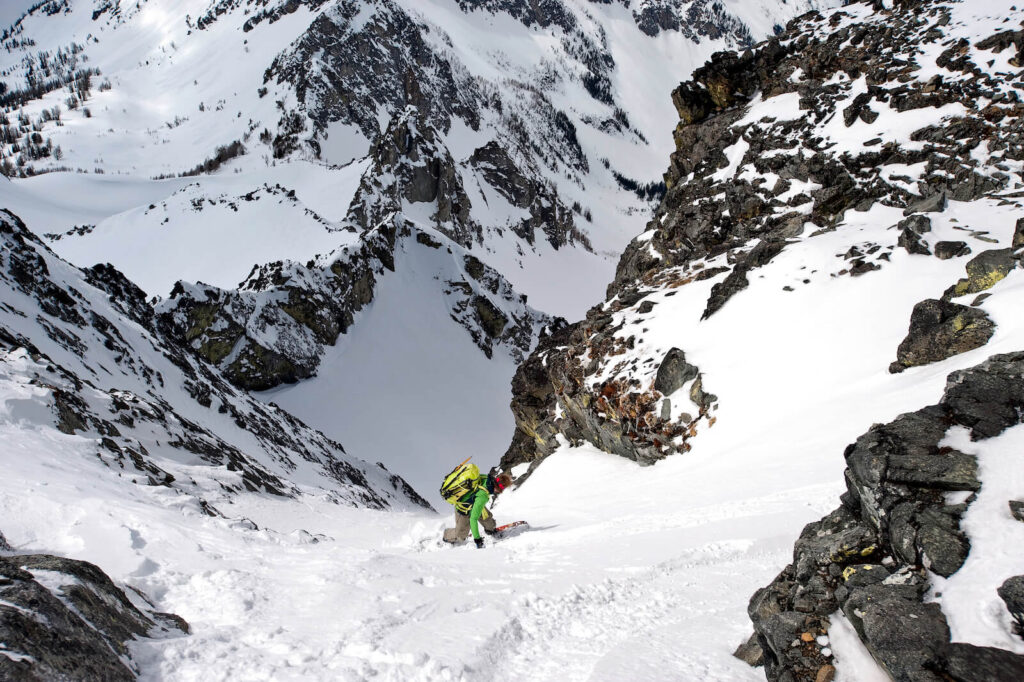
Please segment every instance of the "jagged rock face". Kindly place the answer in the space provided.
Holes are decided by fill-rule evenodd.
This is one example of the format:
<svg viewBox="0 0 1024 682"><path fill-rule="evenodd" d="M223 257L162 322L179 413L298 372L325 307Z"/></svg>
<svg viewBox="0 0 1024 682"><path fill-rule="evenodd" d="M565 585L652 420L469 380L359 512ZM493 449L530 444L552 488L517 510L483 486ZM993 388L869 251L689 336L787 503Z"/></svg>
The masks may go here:
<svg viewBox="0 0 1024 682"><path fill-rule="evenodd" d="M915 79L920 46L942 41L949 10L936 3L924 3L926 10L861 13L856 21L843 21L841 12L828 21L813 14L791 23L786 34L742 55L719 53L672 94L681 119L666 180L669 190L658 216L649 226L656 232L649 242L631 244L620 263L612 292L641 279L652 279L672 265L684 265L750 242L779 243L802 233L807 222L819 229L831 229L848 209L865 210L876 202L907 209L908 215L943 209L948 198L966 202L1008 185L1011 179L995 159L983 165L970 155L983 142L1005 159L1020 160L1024 153L1013 123L1022 111L1015 94L1002 94L998 79L972 62L962 41L946 40L949 46L938 61L954 72L950 78ZM822 147L821 126L834 112L843 114L846 128L861 120L874 120L884 108L898 112L962 104L964 114L947 126L927 125L911 134L911 145L866 141L860 152L834 156ZM743 110L736 108L757 94L764 100L785 96L798 97L803 119L741 122ZM777 182L753 184L718 171L739 164L776 176ZM926 164L915 185L886 171L886 166ZM755 261L737 254L734 274L761 266L771 258ZM867 90L839 112L834 108L850 98L853 86ZM731 166L724 152L743 153ZM916 238L925 232L922 222L917 222ZM721 305L709 304L707 314L713 314ZM722 201L706 201L724 193Z"/></svg>
<svg viewBox="0 0 1024 682"><path fill-rule="evenodd" d="M577 229L573 212L562 203L554 187L538 179L536 171L525 173L498 143L492 141L475 150L469 159L468 166L474 170L512 205L529 212L529 217L511 226L513 232L532 245L535 241L537 230L542 231L550 245L557 249L573 242L589 250L590 246L587 236Z"/></svg>
<svg viewBox="0 0 1024 682"><path fill-rule="evenodd" d="M967 644L950 645L950 630L938 603L925 603L929 570L945 577L957 572L967 558L970 544L958 525L974 494L961 504L948 504L945 494L954 490L972 494L980 489L976 458L940 444L951 426L966 426L975 440L993 437L1022 422L1020 409L1024 404L1020 378L1024 365L1024 353L995 356L977 367L951 374L941 403L875 426L847 448L847 490L837 511L805 528L795 545L793 562L771 584L754 594L748 610L765 657L768 680L816 680L821 669L831 665L818 638L828 632L830 614L841 608L877 662L896 680L1015 679L1024 668L1024 656ZM1018 595L1010 580L1000 595L1013 601Z"/></svg>
<svg viewBox="0 0 1024 682"><path fill-rule="evenodd" d="M378 137L371 150L372 166L366 173L348 211L347 221L365 233L401 212L408 204L428 204L432 227L462 246L469 247L482 238L481 227L470 216L472 205L466 194L458 168L427 119L412 109L408 109L393 120L384 133Z"/></svg>
<svg viewBox="0 0 1024 682"><path fill-rule="evenodd" d="M315 155L319 155L321 137L329 124L338 122L357 126L368 140L377 138L380 116L396 116L411 106L428 125L447 134L456 118L474 130L480 130L482 117L497 119L508 145L547 162L553 169L579 174L589 170L589 163L576 136L575 125L540 90L517 78L506 85L517 90L509 96L491 85L485 86L438 44L434 34L440 33L443 41L451 42L441 26L429 24L393 0L344 0L328 7L290 48L276 58L265 73L265 82L294 89L300 109L283 113L274 142L274 156L283 157L300 148L302 134ZM613 105L610 76L614 65L606 42L596 43L593 37L577 26L574 15L557 0L543 2L463 3L465 11L509 12L529 26L559 27L566 52L589 70L583 79L590 94L605 104ZM556 150L555 156L534 153L539 149Z"/></svg>
<svg viewBox="0 0 1024 682"><path fill-rule="evenodd" d="M265 74L265 80L293 86L299 100L304 103L314 127L321 130L333 122L353 123L370 139L378 134L378 111L397 113L412 105L435 127L448 132L453 116L462 119L473 129L479 128L480 97L471 80L457 72L447 58L436 50L427 39L428 29L398 5L388 0L341 0L318 16L290 50L276 58Z"/></svg>
<svg viewBox="0 0 1024 682"><path fill-rule="evenodd" d="M754 41L748 28L740 21L728 12L722 4L713 0L642 0L632 12L634 19L641 31L653 37L664 31L677 31L696 43L703 37L714 39L729 38L738 45L751 45Z"/></svg>
<svg viewBox="0 0 1024 682"><path fill-rule="evenodd" d="M620 337L626 322L616 315L637 301L629 299L628 293L592 310L583 322L557 329L541 339L532 356L518 370L513 380L512 408L517 422L513 441L500 463L506 469L521 463L537 463L558 448L559 436L573 443L589 442L604 450L650 465L670 454L689 451L688 440L696 435L700 427L713 425L717 396L705 392L700 369L687 363L681 350L672 348L658 363L639 366L636 358L629 355L637 336Z"/></svg>
<svg viewBox="0 0 1024 682"><path fill-rule="evenodd" d="M0 319L0 379L48 406L53 415L52 427L95 444L97 462L141 485L170 487L194 500L203 511L216 514L212 501L244 491L293 496L300 493L291 477L298 475L341 503L378 509L424 503L401 478L348 457L343 448L276 407L266 405L229 385L223 377L164 336L141 291L111 266L97 266L83 273L57 258L12 213L0 211ZM202 467L185 476L180 468L203 464L233 472L207 488L195 481Z"/></svg>
<svg viewBox="0 0 1024 682"><path fill-rule="evenodd" d="M140 637L165 637L189 633L189 625L178 616L139 610L100 568L88 563L49 555L0 556L0 639L4 644L4 655L0 656L0 677L10 681L53 679L75 681L98 680L127 681L136 679L136 671L126 643Z"/></svg>
<svg viewBox="0 0 1024 682"><path fill-rule="evenodd" d="M358 234L358 242L306 263L278 262L256 267L236 291L178 282L169 299L158 306L161 328L221 370L234 385L250 390L263 390L314 376L326 346L330 346L355 323L355 315L373 300L378 280L396 269L397 253L414 246L445 249L452 254L452 271L446 274L442 285L454 320L463 326L488 358L500 346L518 360L532 349L536 330L549 319L530 308L502 276L466 251L482 240L482 227L471 218L471 202L462 185L462 172L440 140L440 136L415 109L409 108L391 122L373 145L370 164L351 203L341 229ZM488 146L474 157L479 164L489 163L493 181L537 215L521 222L522 236L532 242L533 232L549 214L564 218L542 224L555 246L564 244L574 230L571 214L543 187L519 174L514 163L498 146Z"/></svg>
<svg viewBox="0 0 1024 682"><path fill-rule="evenodd" d="M714 421L715 396L708 397L699 375L685 408L687 420L664 422L661 415L678 416L680 397L673 396L667 409L654 381L669 349L656 346L639 331L655 303L652 298L698 282L711 282L701 320L712 318L745 290L791 244L845 229L850 212L902 212L880 244L851 242L831 276L861 277L883 268L897 267L896 249L913 258L957 258L971 252L968 243L937 239L932 224L953 202L976 201L1006 205L1017 201L1024 147L1019 125L1024 109L1013 86L1024 84L1020 77L976 56L1013 40L980 40L975 53L960 35L961 24L951 24L952 4L930 1L888 9L853 3L827 18L813 12L791 22L784 33L741 54L721 51L671 95L680 117L666 180L668 191L646 231L625 249L605 302L555 342L541 343L535 353L544 363L528 362L514 383L518 431L504 461L509 464L533 461L553 451L559 434L572 442L582 439L640 461L689 450L689 438ZM1020 260L1010 249L992 249L968 265L968 279L950 287L940 303L924 304L893 369L933 361L985 344L994 326L973 300L951 300L996 286ZM881 116L909 122L906 134L888 134L870 126ZM998 242L986 232L956 225L978 242ZM616 408L623 394L634 396L626 408ZM945 310L970 303L969 312ZM947 75L933 78L933 64ZM924 314L938 305L947 313ZM680 440L676 429L688 425Z"/></svg>
<svg viewBox="0 0 1024 682"><path fill-rule="evenodd" d="M498 230L508 228L532 246L540 230L555 249L574 243L589 249L588 238L576 228L574 213L560 199L557 190L525 156L525 168L517 163L505 148L493 140L473 152L468 159L458 162L450 155L433 117L410 105L398 113L376 139L370 150L371 166L364 174L346 217L347 225L363 232L370 230L411 206L415 212L424 204L429 212L429 225L463 247L470 248L485 241L485 229ZM514 207L528 211L530 217L515 219L511 224L483 225L473 218L473 204L464 187L463 177L476 173Z"/></svg>

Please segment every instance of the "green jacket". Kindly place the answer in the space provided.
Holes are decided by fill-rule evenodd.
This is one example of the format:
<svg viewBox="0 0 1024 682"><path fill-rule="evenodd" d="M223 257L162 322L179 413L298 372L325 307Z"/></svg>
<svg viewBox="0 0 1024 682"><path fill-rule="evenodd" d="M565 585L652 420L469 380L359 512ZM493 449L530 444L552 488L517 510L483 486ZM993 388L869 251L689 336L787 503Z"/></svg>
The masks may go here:
<svg viewBox="0 0 1024 682"><path fill-rule="evenodd" d="M481 537L478 525L479 520L483 519L487 519L490 515L486 507L489 500L489 495L486 486L486 476L481 476L479 480L479 484L477 488L463 499L467 504L471 501L472 505L469 512L471 533L474 539L478 539Z"/></svg>

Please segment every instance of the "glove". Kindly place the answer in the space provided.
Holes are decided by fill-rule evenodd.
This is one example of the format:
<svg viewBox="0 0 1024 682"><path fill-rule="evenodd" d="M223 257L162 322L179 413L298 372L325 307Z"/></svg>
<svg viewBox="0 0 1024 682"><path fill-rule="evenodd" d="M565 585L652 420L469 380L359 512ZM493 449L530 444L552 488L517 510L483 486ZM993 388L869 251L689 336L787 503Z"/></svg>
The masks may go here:
<svg viewBox="0 0 1024 682"><path fill-rule="evenodd" d="M484 539L482 538L475 538L474 541L476 545L477 548L480 549L484 548Z"/></svg>

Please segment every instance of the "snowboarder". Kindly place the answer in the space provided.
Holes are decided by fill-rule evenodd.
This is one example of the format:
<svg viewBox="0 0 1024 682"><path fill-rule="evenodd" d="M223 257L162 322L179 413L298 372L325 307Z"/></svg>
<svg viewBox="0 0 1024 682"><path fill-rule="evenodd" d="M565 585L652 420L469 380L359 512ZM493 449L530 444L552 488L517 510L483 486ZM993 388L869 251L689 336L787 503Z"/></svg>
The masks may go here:
<svg viewBox="0 0 1024 682"><path fill-rule="evenodd" d="M496 496L511 484L511 477L506 472L496 476L491 474L479 476L473 483L471 490L455 502L455 527L444 529L443 541L454 544L465 541L471 532L477 548L484 548L483 539L480 534L478 524L483 526L485 533L492 534L497 526L493 516L486 507L491 495Z"/></svg>

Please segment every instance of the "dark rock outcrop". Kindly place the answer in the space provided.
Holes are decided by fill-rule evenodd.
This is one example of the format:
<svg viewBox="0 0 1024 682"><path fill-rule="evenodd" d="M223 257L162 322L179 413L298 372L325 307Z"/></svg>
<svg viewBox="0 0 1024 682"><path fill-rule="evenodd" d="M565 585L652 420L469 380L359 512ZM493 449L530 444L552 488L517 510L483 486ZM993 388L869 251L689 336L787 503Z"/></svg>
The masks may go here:
<svg viewBox="0 0 1024 682"><path fill-rule="evenodd" d="M929 299L917 304L913 310L908 334L897 350L897 359L889 368L889 372L896 373L909 368L933 363L984 346L995 332L995 325L983 310L941 300Z"/></svg>
<svg viewBox="0 0 1024 682"><path fill-rule="evenodd" d="M931 231L931 220L923 215L915 214L901 221L895 227L901 232L897 244L913 254L932 255L927 245L922 239L922 235Z"/></svg>
<svg viewBox="0 0 1024 682"><path fill-rule="evenodd" d="M368 139L373 139L378 133L378 111L397 113L409 106L414 107L435 126L444 131L449 130L453 118L461 118L473 129L479 128L480 92L453 65L448 57L431 44L427 28L399 6L387 0L364 2L344 0L318 16L300 38L285 52L277 56L265 73L265 85L273 82L293 88L315 130L323 130L332 122L350 123L360 128ZM310 68L310 64L319 64L322 68Z"/></svg>
<svg viewBox="0 0 1024 682"><path fill-rule="evenodd" d="M958 524L973 495L963 504L947 504L946 491L976 492L980 486L975 458L940 444L951 425L967 426L975 439L989 438L1023 422L1024 388L1020 379L1024 372L1023 352L995 357L974 368L950 374L942 402L883 425L875 425L845 450L847 490L837 511L805 528L794 547L794 562L751 598L748 611L763 649L768 680L812 681L832 662L817 637L828 633L830 615L841 608L876 661L897 681L936 682L947 680L1017 679L1024 657L1002 650L950 643L950 631L939 604L925 601L929 570L946 577L956 572L968 557L969 543ZM1006 582L999 592L1016 618L1021 596L1019 578Z"/></svg>
<svg viewBox="0 0 1024 682"><path fill-rule="evenodd" d="M943 649L938 663L933 665L934 670L940 671L943 681L951 679L955 682L987 682L1024 679L1024 656L1017 655L1008 651L992 647L982 647L961 643L955 643Z"/></svg>
<svg viewBox="0 0 1024 682"><path fill-rule="evenodd" d="M969 246L964 241L939 241L934 244L934 255L941 260L946 260L957 257L968 255L972 252Z"/></svg>
<svg viewBox="0 0 1024 682"><path fill-rule="evenodd" d="M572 443L588 442L645 466L676 452L686 452L691 447L685 442L701 429L715 424L713 414L718 397L704 390L702 374L677 350L668 352L643 380L630 373L637 363L628 356L637 339L632 335L623 337L624 322L614 323L614 313L640 304L640 296L635 292L625 292L606 306L593 309L583 323L559 328L541 339L536 350L514 376L512 409L517 421L513 441L500 462L504 470L521 463L537 463L557 447L559 435ZM613 379L597 379L597 375L610 369ZM676 393L687 382L690 386L687 396ZM664 390L673 389L672 404Z"/></svg>
<svg viewBox="0 0 1024 682"><path fill-rule="evenodd" d="M537 231L542 232L549 244L556 249L573 242L590 249L589 239L577 229L573 212L562 202L554 185L539 179L540 173L536 168L525 171L514 161L506 150L494 140L473 152L467 164L513 206L528 211L529 216L512 225L512 230L529 244L535 244Z"/></svg>
<svg viewBox="0 0 1024 682"><path fill-rule="evenodd" d="M126 643L137 638L189 634L189 627L180 617L151 611L143 614L98 567L89 563L47 555L0 556L0 641L5 645L0 660L0 678L13 681L49 679L75 681L103 680L120 681L134 680L137 675ZM33 573L45 572L46 580L37 579Z"/></svg>
<svg viewBox="0 0 1024 682"><path fill-rule="evenodd" d="M932 219L953 201L971 201L1011 187L1021 179L1007 164L977 160L975 151L982 143L1012 159L1024 159L1017 123L1021 111L1016 95L994 100L1009 76L974 62L967 42L958 40L949 6L938 0L925 0L867 12L839 10L827 16L814 11L794 20L776 37L741 53L718 52L671 94L679 119L674 135L675 149L664 177L667 193L644 233L626 246L603 305L595 306L555 344L537 346L535 370L517 378L513 409L521 420L504 461L508 464L533 461L551 451L559 434L571 443L585 441L641 462L687 450L696 431L714 423L714 401L695 399L685 409L653 386L655 372L669 348L657 347L643 337L644 320L655 300L679 287L710 280L702 321L714 318L762 276L758 270L775 261L792 243L847 228L847 214L883 206L900 210L905 216L882 243L850 243L830 276L870 277L878 269L896 267L895 248L951 259L969 253L975 242L928 244ZM918 309L911 334L892 371L981 345L991 336L992 324L981 310L963 311L933 300ZM870 124L883 113L894 115L957 104L964 108L961 116L913 131L910 141L877 138ZM958 77L923 77L917 45L948 42L938 64ZM970 267L975 283L958 292L981 291L992 283L992 253ZM823 128L838 116L850 139L863 144L838 152ZM660 24L657 3L647 3L652 27ZM770 112L759 119L748 105L755 101ZM660 418L683 413L693 420L668 423ZM532 402L537 395L549 396L542 411ZM964 228L974 239L992 242L985 234ZM909 165L922 169L915 178L904 174ZM632 396L627 409L620 409L622 396ZM978 102L991 100L993 108L979 109ZM867 89L855 92L852 84L863 82Z"/></svg>
<svg viewBox="0 0 1024 682"><path fill-rule="evenodd" d="M655 378L654 389L667 396L672 394L688 382L696 378L699 373L698 368L688 363L683 352L677 348L672 348L666 355L659 367Z"/></svg>
<svg viewBox="0 0 1024 682"><path fill-rule="evenodd" d="M13 551L1 529L0 531L0 551Z"/></svg>
<svg viewBox="0 0 1024 682"><path fill-rule="evenodd" d="M641 31L650 36L655 36L664 31L677 31L696 43L702 38L717 39L728 39L739 47L749 46L754 42L749 29L738 19L729 13L722 4L713 0L642 0L632 12L634 20Z"/></svg>
<svg viewBox="0 0 1024 682"><path fill-rule="evenodd" d="M1007 609L1013 618L1015 623L1015 633L1024 640L1024 575L1008 578L1000 587L997 592L1006 605Z"/></svg>
<svg viewBox="0 0 1024 682"><path fill-rule="evenodd" d="M949 300L956 297L978 293L990 289L1007 276L1011 270L1019 266L1019 259L1013 255L1012 249L993 249L982 252L966 264L967 277L960 280L943 294L943 300Z"/></svg>

